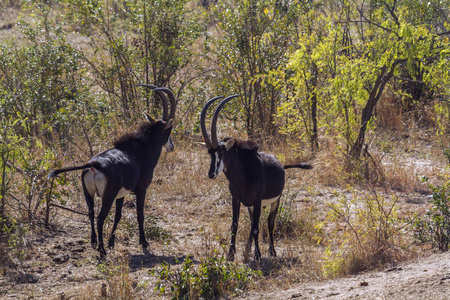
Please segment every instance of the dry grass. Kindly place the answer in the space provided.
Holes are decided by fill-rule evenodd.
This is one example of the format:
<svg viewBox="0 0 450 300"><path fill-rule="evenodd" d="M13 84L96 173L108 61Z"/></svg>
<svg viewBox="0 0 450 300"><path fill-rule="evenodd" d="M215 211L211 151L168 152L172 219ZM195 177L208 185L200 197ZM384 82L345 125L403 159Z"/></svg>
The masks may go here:
<svg viewBox="0 0 450 300"><path fill-rule="evenodd" d="M89 270L70 279L82 283L88 280L94 282L93 288L79 288L75 293L82 294L87 298L100 299L104 294L125 299L144 298L155 294L156 278L148 272L166 261L175 269L180 268L186 256L191 256L195 264L212 257L223 257L227 253L230 239L231 214L231 199L228 189L228 183L223 173L215 180L208 179L209 158L205 149L195 144L193 140L175 136L174 140L176 148L175 152L162 154L147 195L145 214L155 220L155 225L169 233L172 238L150 240L149 256L143 255L138 242L136 215L133 196L127 197L123 217L117 232L116 248L108 253L108 261L99 270L95 250L84 251L83 257L73 262L77 270ZM347 274L376 267L382 267L390 256L389 262L401 260L411 256L414 249L409 247L409 235L407 231L389 241L391 246L403 248L405 252L394 252L382 257L374 255L369 257L370 240L360 245L342 234L349 229L339 222L331 222L327 217L331 211L330 205L339 203L340 199L355 199L355 207L363 205L368 190L366 186L343 171L345 164L344 156L336 150L337 142L330 138L311 162L315 168L311 170L287 170L286 183L275 230L277 258L270 258L267 251L268 244L266 215L261 218L260 245L263 259L260 266L250 260L249 266L264 275L246 288L261 291L275 289L286 289L300 282L321 280L327 276ZM443 173L445 157L431 141L412 135L408 138L383 140L382 135L378 134L371 145L370 152L373 159L369 165L372 180L377 175L379 179L370 181L372 187L385 197L397 196L396 208L398 215L396 220L401 220L416 212L424 211L426 206L426 189L418 178L423 175L434 178ZM88 246L90 229L86 217L54 209L51 221L55 228L62 228L69 231L65 237L80 239ZM68 184L55 187L68 206L77 210L86 211L78 174L74 173L68 176ZM238 233L236 263L243 264L243 250L249 234L250 223L246 207L242 207ZM284 144L266 143L261 148L278 156L283 163L289 163L307 160L307 156L301 153L292 159L292 150ZM365 223L361 219L355 219L354 224L363 231ZM64 282L58 275L49 274L47 278ZM25 269L34 270L31 261L25 261ZM61 272L62 265L54 265L55 273ZM106 233L112 227L111 219L105 227ZM68 159L64 165L80 163ZM72 289L67 289L65 295L70 297ZM38 241L28 243L38 245ZM97 212L100 205L97 201Z"/></svg>

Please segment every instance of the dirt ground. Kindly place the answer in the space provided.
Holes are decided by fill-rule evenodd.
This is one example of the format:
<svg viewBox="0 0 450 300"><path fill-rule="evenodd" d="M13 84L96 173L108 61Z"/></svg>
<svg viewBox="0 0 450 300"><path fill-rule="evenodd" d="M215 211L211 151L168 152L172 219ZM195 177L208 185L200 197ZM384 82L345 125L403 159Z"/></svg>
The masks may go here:
<svg viewBox="0 0 450 300"><path fill-rule="evenodd" d="M380 271L366 272L353 276L320 282L307 283L295 286L288 289L261 294L256 292L252 292L241 298L244 299L375 299L449 299L450 285L450 253L435 254L408 262L402 263L394 267Z"/></svg>
<svg viewBox="0 0 450 300"><path fill-rule="evenodd" d="M27 261L23 267L24 272L20 276L16 274L14 281L6 274L0 278L0 299L75 299L98 298L106 294L107 276L100 271L97 252L91 248L86 235L86 226L73 227L78 222L72 222L63 228L44 232L38 240L33 241L33 259ZM379 271L373 271L347 277L330 280L295 284L281 289L261 292L256 288L237 297L241 299L448 299L450 288L450 253L435 253L426 257L422 257ZM149 272L151 268L160 265L163 260L176 265L175 258L182 262L187 252L183 253L183 244L189 242L181 240L173 246L153 243L151 251L144 251L137 244L137 238L125 242L121 241L109 254L108 260L118 261L122 257L127 256L129 269L128 281L135 290L135 296L142 299L154 299L162 297L152 291L157 281ZM88 223L79 221L79 225Z"/></svg>
<svg viewBox="0 0 450 300"><path fill-rule="evenodd" d="M207 173L208 164L201 162L208 157L204 150L180 145L177 152L162 155L147 195L145 214L152 217L158 226L171 234L169 241L151 240L149 249L144 251L138 243L136 212L133 196L126 196L121 223L118 228L115 248L109 250L106 260L101 261L97 251L91 247L89 222L87 216L55 208L52 211L50 228L38 225L26 235L24 248L26 255L22 260L16 258L13 265L0 269L0 299L120 299L112 288L129 288L133 297L137 299L170 298L170 294L160 295L154 290L159 282L153 271L161 267L164 260L174 269L181 267L187 255L196 263L224 245L228 245L231 220L231 207L226 178L221 174L217 180L208 180ZM301 239L287 238L276 241L277 258L270 258L267 253L268 243L263 237L261 243L263 278L257 280L249 288L233 298L242 299L448 299L450 288L450 253L435 253L425 249L408 260L355 275L324 281L314 271L314 261L322 258L316 246L306 247ZM295 212L306 212L305 207L313 207L316 214L311 216L314 222L324 219L329 208L326 204L335 202L341 197L352 197L356 193L364 192L362 187L345 188L320 184L325 176L331 176L332 172L326 164L314 161L314 170L289 171L282 200L296 206ZM403 153L394 163L404 160L402 178L410 172L413 178L422 174L434 179L446 172L446 166L441 157L431 154L434 150L425 142L416 146L420 151L409 152L413 157L405 157L402 144L395 145ZM413 212L422 213L429 207L430 195L414 180L407 179L402 184L415 184L415 190L409 187L393 193L399 197L398 212L407 215ZM67 190L69 197L63 196L68 206L78 211L86 211L84 199L80 190L78 174L73 174L73 183L68 186L55 187L55 191ZM242 254L249 225L246 211L241 207L241 218L239 226L236 262L244 265ZM113 223L110 219L105 226L105 233L109 232ZM101 204L97 203L96 212Z"/></svg>
<svg viewBox="0 0 450 300"><path fill-rule="evenodd" d="M150 249L144 251L138 244L137 234L126 234L128 229L135 220L135 211L132 198L127 199L115 249L109 250L106 261L100 261L96 250L91 247L89 240L89 225L87 217L56 209L51 229L36 228L34 234L28 238L28 257L14 269L4 271L0 280L0 299L99 299L106 295L111 296L110 285L112 275L102 270L102 265L110 265L109 270L125 266L127 272L119 273L133 290L135 298L147 299L169 298L170 295L160 296L154 290L158 281L150 271L165 261L177 268L189 254L194 261L208 251L205 228L211 228L211 223L224 227L225 232L229 229L230 205L226 200L221 200L215 205L209 203L201 207L204 217L198 216L202 195L196 200L187 201L182 197L174 197L154 203L147 203L146 211L151 214L157 216L158 223L172 232L172 242L151 241ZM428 253L426 255L379 270L336 279L323 281L305 278L299 282L273 284L269 287L253 287L235 298L242 299L447 299L450 288L450 253ZM304 251L299 245L287 245L282 243L276 246L279 258L268 258L267 251L263 251L263 264L268 265L274 261L293 257L292 253ZM214 195L215 200L224 198L225 192L220 187ZM332 197L331 193L322 193L317 199L322 202ZM410 200L408 205L424 205L424 202ZM267 242L262 242L262 250L266 250ZM298 254L297 259L302 260L302 254ZM242 263L242 256L236 259ZM286 272L295 270L286 268ZM241 241L239 246L244 247ZM176 209L183 206L182 210Z"/></svg>
<svg viewBox="0 0 450 300"><path fill-rule="evenodd" d="M126 196L122 219L118 227L115 248L109 250L106 260L99 260L98 252L91 247L88 216L53 208L49 228L37 224L24 238L24 256L21 260L12 252L13 264L0 269L0 299L119 299L118 293L127 288L132 297L138 299L170 298L170 292L162 296L154 289L158 284L158 279L153 272L161 268L164 260L174 269L180 268L188 255L195 263L228 245L231 220L231 204L227 181L223 173L215 181L207 178L208 157L203 148L196 148L189 143L179 143L176 152L162 154L147 196L145 215L153 218L159 228L171 234L169 240L151 240L149 250L144 251L138 243L136 212L133 196ZM450 253L435 253L424 248L413 255L411 259L370 271L330 280L322 280L319 262L324 252L315 245L305 245L305 241L296 237L278 239L275 243L277 258L270 258L267 252L268 240L261 237L262 268L263 278L258 279L240 294L230 298L245 299L448 299L450 288ZM397 209L399 214L406 216L416 213L423 214L430 206L430 193L417 178L424 175L433 180L447 172L445 159L429 141L423 141L413 145L405 139L394 146L401 155L390 154L389 159L384 159L385 171L398 172L398 178L391 174L400 188L390 192L398 198ZM350 198L366 192L362 186L347 187L327 185L334 174L332 163L316 160L312 170L287 170L287 177L282 202L291 203L293 212L300 214L308 213L312 224L324 220L329 209L328 203L335 203L342 197ZM68 207L85 213L86 207L80 186L79 175L75 171L68 186L55 186L54 192L67 192L62 197ZM236 263L244 264L242 254L248 232L249 222L246 211L242 206L237 241ZM112 225L112 220L108 220L104 232L108 234ZM402 149L413 147L418 150L406 152ZM97 200L97 213L100 205Z"/></svg>

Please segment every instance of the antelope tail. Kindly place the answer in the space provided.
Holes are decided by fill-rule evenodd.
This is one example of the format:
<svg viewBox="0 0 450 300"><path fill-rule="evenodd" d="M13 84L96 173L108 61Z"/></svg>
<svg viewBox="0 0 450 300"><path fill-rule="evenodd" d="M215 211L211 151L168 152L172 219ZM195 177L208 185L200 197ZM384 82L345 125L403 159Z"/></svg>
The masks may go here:
<svg viewBox="0 0 450 300"><path fill-rule="evenodd" d="M98 165L98 163L87 163L87 164L80 166L68 167L66 168L56 169L50 172L48 176L48 179L54 178L59 174L65 172L73 171L75 170L79 170L92 167L97 167Z"/></svg>
<svg viewBox="0 0 450 300"><path fill-rule="evenodd" d="M296 164L286 165L285 164L284 169L294 168L311 169L313 168L313 166L309 164L305 163L300 163Z"/></svg>

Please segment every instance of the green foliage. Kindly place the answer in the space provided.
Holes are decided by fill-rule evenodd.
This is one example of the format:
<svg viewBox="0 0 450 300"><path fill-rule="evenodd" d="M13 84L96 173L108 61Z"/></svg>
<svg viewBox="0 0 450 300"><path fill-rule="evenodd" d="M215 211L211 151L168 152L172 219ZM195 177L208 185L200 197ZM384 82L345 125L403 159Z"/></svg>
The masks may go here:
<svg viewBox="0 0 450 300"><path fill-rule="evenodd" d="M98 122L102 104L98 105L99 101L93 101L88 88L90 83L87 78L79 55L66 40L62 21L50 19L51 8L48 1L31 1L27 7L34 17L31 22L21 21L18 25L24 37L20 42L15 39L9 40L0 47L0 118L2 126L0 130L0 163L1 177L0 181L1 213L5 211L6 204L12 208L14 212L31 221L39 217L39 210L43 201L43 196L48 169L53 165L54 156L53 147L70 150L70 143L82 135L87 135L87 127L94 128Z"/></svg>
<svg viewBox="0 0 450 300"><path fill-rule="evenodd" d="M316 6L302 6L297 23L300 28L295 52L290 55L288 63L270 74L270 79L289 100L279 106L277 112L277 120L281 124L279 132L296 136L295 143L301 141L310 143L313 151L318 149L317 135L320 127L323 135L329 131L328 125L332 122L334 117L326 92L326 79L335 75L336 61L333 57L337 47L334 32L339 30L330 18L324 16L319 9L320 3ZM317 111L329 112L323 115L323 119L317 119Z"/></svg>
<svg viewBox="0 0 450 300"><path fill-rule="evenodd" d="M405 243L404 227L396 212L396 205L398 201L397 197L387 198L378 194L373 189L370 194L366 194L361 198L356 194L349 200L343 194L337 204L328 203L330 210L326 223L336 229L324 254L325 259L323 269L326 276L331 276L351 274L376 267L386 263L394 262L403 256L403 247Z"/></svg>
<svg viewBox="0 0 450 300"><path fill-rule="evenodd" d="M159 86L167 86L177 84L176 80L180 80L180 89L197 75L182 74L177 78L182 68L195 67L195 56L191 49L194 42L202 33L205 28L196 13L187 9L187 0L171 0L157 1L153 0L131 1L127 0L119 1L98 1L64 0L67 5L68 20L75 26L79 26L81 34L91 37L94 33L98 35L91 45L96 54L92 56L83 51L83 58L91 67L91 71L98 85L113 99L120 104L122 112L128 117L132 117L143 108L143 104L136 101L138 99L134 85L141 83L150 83ZM150 105L147 96L146 108Z"/></svg>
<svg viewBox="0 0 450 300"><path fill-rule="evenodd" d="M375 2L367 6L360 6L355 2L339 2L335 8L341 13L325 18L304 17L310 22L303 22L304 29L300 35L298 49L292 57L286 69L275 77L281 83L283 79L282 74L295 73L282 85L287 90L293 86L293 92L287 103L282 105L278 115L287 119L286 126L282 128L285 133L294 133L300 135L305 131L310 139L315 116L312 112L311 99L318 100L317 119L321 133L338 132L338 138L344 141L344 152L351 154L351 158L359 158L365 138L366 131L375 128L372 118L375 107L394 76L402 74L420 74L419 81L426 83L428 89L442 93L447 89L438 78L448 76L448 39L443 32L448 31L448 25L439 13L448 10L448 2L433 1L434 5L425 5L412 1L400 1L394 5ZM311 11L313 17L318 11ZM430 18L434 19L430 26Z"/></svg>
<svg viewBox="0 0 450 300"><path fill-rule="evenodd" d="M6 265L9 261L18 262L23 271L23 263L26 257L26 243L25 236L29 230L28 225L17 220L13 218L6 218L0 217L0 253L5 255L2 259L1 265Z"/></svg>
<svg viewBox="0 0 450 300"><path fill-rule="evenodd" d="M276 1L233 0L219 2L213 11L217 27L217 37L208 37L205 42L205 48L213 52L211 58L220 70L219 77L219 88L230 94L230 90L240 94L236 106L241 110L247 133L251 135L268 131L273 132L273 117L280 102L280 94L270 82L265 78L271 70L274 70L285 63L287 58L286 54L292 51L293 44L292 40L295 34L296 5L288 3L280 4Z"/></svg>
<svg viewBox="0 0 450 300"><path fill-rule="evenodd" d="M22 21L18 24L27 41L19 44L16 40L11 40L8 45L3 45L0 49L0 72L3 76L0 86L0 94L2 98L2 114L6 117L10 117L27 120L26 126L15 126L15 131L22 136L41 136L49 140L55 134L58 142L58 137L70 134L78 118L82 117L85 112L80 108L87 107L86 90L89 82L85 76L84 70L80 65L80 56L67 41L59 20L49 21L50 8L45 5L40 5L33 10L35 17L33 24Z"/></svg>
<svg viewBox="0 0 450 300"><path fill-rule="evenodd" d="M198 299L203 298L208 299L212 299L228 295L229 294L236 295L240 293L252 279L261 275L260 272L251 270L246 266L240 266L236 264L228 262L223 258L212 257L208 258L196 268L190 257L187 257L179 270L172 270L168 263L164 263L161 269L153 271L153 275L158 277L159 281L156 290L163 294L166 292L166 288L170 287L173 299Z"/></svg>
<svg viewBox="0 0 450 300"><path fill-rule="evenodd" d="M441 185L434 185L428 182L427 177L422 179L426 183L433 193L432 204L431 210L427 211L426 216L422 217L416 215L411 221L411 224L414 231L414 237L420 242L424 244L429 243L435 248L441 251L448 251L448 247L450 242L450 180Z"/></svg>

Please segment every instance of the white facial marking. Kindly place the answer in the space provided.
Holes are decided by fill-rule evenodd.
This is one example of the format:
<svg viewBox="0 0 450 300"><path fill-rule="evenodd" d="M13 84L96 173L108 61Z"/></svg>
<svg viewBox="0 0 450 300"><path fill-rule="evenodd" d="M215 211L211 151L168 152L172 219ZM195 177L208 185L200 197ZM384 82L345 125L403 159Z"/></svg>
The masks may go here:
<svg viewBox="0 0 450 300"><path fill-rule="evenodd" d="M168 140L164 145L164 149L168 152L172 152L174 150L174 146L171 138L170 135Z"/></svg>
<svg viewBox="0 0 450 300"><path fill-rule="evenodd" d="M224 167L223 160L219 158L219 154L217 152L215 153L216 159L215 176L216 176L221 172L222 172Z"/></svg>

